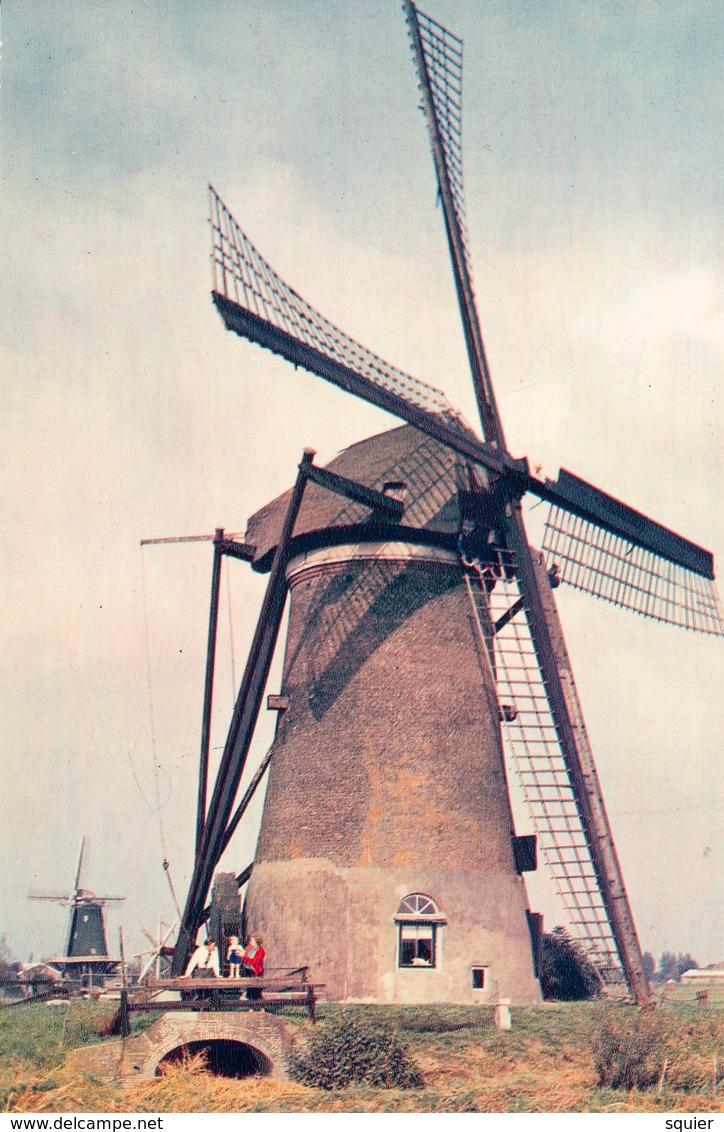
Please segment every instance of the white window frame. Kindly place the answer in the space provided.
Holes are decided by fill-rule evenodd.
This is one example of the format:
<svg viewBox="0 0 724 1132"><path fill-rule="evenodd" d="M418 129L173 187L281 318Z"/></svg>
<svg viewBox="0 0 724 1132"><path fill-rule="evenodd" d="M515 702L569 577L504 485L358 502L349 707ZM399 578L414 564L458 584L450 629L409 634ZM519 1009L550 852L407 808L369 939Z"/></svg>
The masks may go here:
<svg viewBox="0 0 724 1132"><path fill-rule="evenodd" d="M422 893L410 893L401 900L396 913L393 918L398 927L397 940L397 967L402 970L433 970L438 966L439 952L438 928L447 922L433 899ZM420 958L417 952L412 962L403 962L403 943L413 940L430 940L430 962Z"/></svg>
<svg viewBox="0 0 724 1132"><path fill-rule="evenodd" d="M470 968L471 974L471 986L474 991L487 990L488 964L473 963ZM480 987L476 987L474 983L474 975L477 971L482 972L482 984Z"/></svg>

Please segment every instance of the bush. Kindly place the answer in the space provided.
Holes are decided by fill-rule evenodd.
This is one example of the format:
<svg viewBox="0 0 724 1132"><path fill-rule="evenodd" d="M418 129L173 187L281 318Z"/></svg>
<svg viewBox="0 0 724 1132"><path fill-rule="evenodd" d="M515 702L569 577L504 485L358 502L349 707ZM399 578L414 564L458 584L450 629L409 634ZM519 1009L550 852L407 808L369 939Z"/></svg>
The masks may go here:
<svg viewBox="0 0 724 1132"><path fill-rule="evenodd" d="M392 1028L381 1024L364 1026L344 1015L339 1019L319 1026L309 1038L306 1052L292 1059L291 1074L294 1079L304 1084L330 1090L361 1082L375 1086L407 1088L423 1085L423 1079L410 1057L406 1048Z"/></svg>
<svg viewBox="0 0 724 1132"><path fill-rule="evenodd" d="M545 933L542 938L540 962L540 979L544 1000L575 1001L597 998L601 989L601 978L579 942L571 938L564 928L557 927L550 933Z"/></svg>
<svg viewBox="0 0 724 1132"><path fill-rule="evenodd" d="M609 1016L603 1023L593 1042L594 1063L598 1076L599 1086L630 1090L648 1088L660 1082L668 1054L668 1034L662 1013L646 1008Z"/></svg>

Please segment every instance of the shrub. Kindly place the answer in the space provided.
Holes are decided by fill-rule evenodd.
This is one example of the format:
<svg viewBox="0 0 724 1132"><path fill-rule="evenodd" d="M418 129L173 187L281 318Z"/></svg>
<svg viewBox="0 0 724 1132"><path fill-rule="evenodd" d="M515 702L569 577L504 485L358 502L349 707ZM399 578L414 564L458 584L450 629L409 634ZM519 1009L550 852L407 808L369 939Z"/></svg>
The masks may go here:
<svg viewBox="0 0 724 1132"><path fill-rule="evenodd" d="M408 1088L423 1085L423 1079L396 1032L388 1026L380 1024L365 1026L343 1015L339 1019L321 1025L310 1035L305 1053L292 1059L291 1076L301 1083L330 1090L361 1082L375 1086Z"/></svg>
<svg viewBox="0 0 724 1132"><path fill-rule="evenodd" d="M657 1084L661 1079L667 1055L668 1034L664 1019L659 1011L644 1008L631 1010L606 1017L593 1041L594 1064L597 1072L599 1085L619 1089L645 1089Z"/></svg>
<svg viewBox="0 0 724 1132"><path fill-rule="evenodd" d="M545 933L542 938L540 962L540 979L544 1000L575 1001L595 998L600 994L601 984L600 976L579 942L571 938L564 928L558 926L550 933Z"/></svg>

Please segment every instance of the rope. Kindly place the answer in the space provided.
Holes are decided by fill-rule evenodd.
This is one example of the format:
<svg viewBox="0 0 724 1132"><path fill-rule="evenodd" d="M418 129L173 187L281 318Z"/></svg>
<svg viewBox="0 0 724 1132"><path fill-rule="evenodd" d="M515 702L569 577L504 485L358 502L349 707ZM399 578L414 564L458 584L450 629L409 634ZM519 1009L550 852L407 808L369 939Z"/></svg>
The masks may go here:
<svg viewBox="0 0 724 1132"><path fill-rule="evenodd" d="M136 773L130 750L128 750L127 753L129 762L134 780L140 795L151 813L155 812L153 807L146 796L142 788Z"/></svg>
<svg viewBox="0 0 724 1132"><path fill-rule="evenodd" d="M156 814L163 857L162 866L167 879L176 910L180 919L182 914L178 903L170 872L161 807L159 779L160 765L158 761L155 722L151 675L149 625L144 553L141 545L141 565L146 671L146 675L149 709L149 715L156 801Z"/></svg>

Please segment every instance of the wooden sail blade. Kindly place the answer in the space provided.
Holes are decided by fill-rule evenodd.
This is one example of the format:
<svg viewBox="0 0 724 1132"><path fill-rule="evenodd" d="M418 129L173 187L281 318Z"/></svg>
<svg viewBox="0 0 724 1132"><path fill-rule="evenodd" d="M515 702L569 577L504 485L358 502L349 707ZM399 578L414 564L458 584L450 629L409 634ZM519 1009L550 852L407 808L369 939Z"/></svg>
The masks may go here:
<svg viewBox="0 0 724 1132"><path fill-rule="evenodd" d="M486 357L475 300L466 231L462 167L462 83L463 49L462 40L418 9L411 0L405 0L403 7L407 21L418 75L423 109L426 117L465 339L484 437L490 443L505 450L505 441Z"/></svg>
<svg viewBox="0 0 724 1132"><path fill-rule="evenodd" d="M460 234L460 244L469 272L470 268L465 212L465 203L462 166L462 97L463 75L463 41L448 29L421 11L412 3L405 3L404 8L422 87L429 86L435 130L434 143L438 138L441 145L442 169L436 169L449 188L456 224Z"/></svg>
<svg viewBox="0 0 724 1132"><path fill-rule="evenodd" d="M333 325L284 282L257 250L233 218L214 189L210 186L211 203L212 253L215 299L220 294L253 317L241 331L237 325L230 327L258 342L263 329L254 322L277 328L296 343L367 380L381 392L388 392L430 413L438 415L458 429L470 432L460 414L440 391L392 366ZM217 301L222 318L231 313Z"/></svg>
<svg viewBox="0 0 724 1132"><path fill-rule="evenodd" d="M560 580L603 599L655 619L693 630L716 635L724 635L724 627L714 580L713 556L705 550L565 471L561 471L556 488L556 495L546 523L543 546L548 565L556 568Z"/></svg>
<svg viewBox="0 0 724 1132"><path fill-rule="evenodd" d="M695 631L722 636L724 629L716 585L713 581L615 535L609 531L558 508L552 508L546 524L543 546L547 563L555 566L562 581L619 606L657 620Z"/></svg>
<svg viewBox="0 0 724 1132"><path fill-rule="evenodd" d="M650 990L635 926L558 615L542 555L530 549L519 508L501 518L507 542L505 577L514 576L518 592L504 601L504 608L489 611L502 642L516 636L510 649L501 648L491 663L512 675L502 695L512 697L514 710L522 709L523 746L521 760L529 797L535 802L534 817L543 835L543 848L550 856L555 876L575 913L573 918L595 952L612 956L610 941L612 937L629 987L638 1002L649 999ZM519 601L526 621L523 627L521 615L506 617L507 611ZM505 589L502 579L492 591L492 600Z"/></svg>
<svg viewBox="0 0 724 1132"><path fill-rule="evenodd" d="M79 889L86 841L85 837L82 837L81 843L77 868L74 887L74 891L77 893Z"/></svg>
<svg viewBox="0 0 724 1132"><path fill-rule="evenodd" d="M537 491L534 483L529 484L531 490L560 509L567 511L610 531L620 537L705 577L713 579L713 557L711 553L566 470L560 469L557 481L546 480L543 491Z"/></svg>
<svg viewBox="0 0 724 1132"><path fill-rule="evenodd" d="M527 461L515 460L506 453L478 439L459 413L439 390L397 369L338 329L287 285L255 248L211 186L212 259L215 274L213 300L227 328L367 401L395 415L477 463L501 475L512 473L520 477L523 485L529 477Z"/></svg>
<svg viewBox="0 0 724 1132"><path fill-rule="evenodd" d="M489 595L468 578L469 595L483 637L490 623L500 626L492 639L487 640L502 713L504 745L514 767L538 840L538 845L566 909L573 932L580 939L605 982L622 978L622 965L601 892L580 813L526 619L521 610L523 604L515 579L500 579Z"/></svg>

